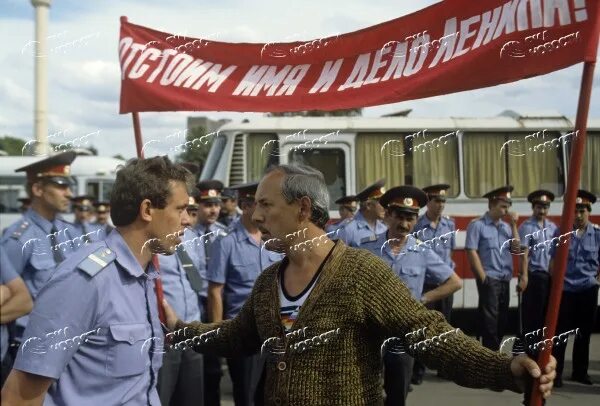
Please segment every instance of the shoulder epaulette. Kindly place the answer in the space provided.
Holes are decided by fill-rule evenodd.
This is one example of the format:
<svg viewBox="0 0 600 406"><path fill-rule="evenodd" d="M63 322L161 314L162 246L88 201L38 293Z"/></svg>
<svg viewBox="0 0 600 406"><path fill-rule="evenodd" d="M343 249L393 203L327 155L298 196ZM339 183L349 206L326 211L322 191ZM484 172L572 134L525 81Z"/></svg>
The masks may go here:
<svg viewBox="0 0 600 406"><path fill-rule="evenodd" d="M112 250L105 246L101 246L95 251L89 255L78 265L78 269L82 271L92 277L99 273L103 269L105 268L116 259L116 254Z"/></svg>
<svg viewBox="0 0 600 406"><path fill-rule="evenodd" d="M27 220L23 219L20 225L15 229L11 235L11 238L18 239L22 236L22 235L29 227L31 223Z"/></svg>
<svg viewBox="0 0 600 406"><path fill-rule="evenodd" d="M371 235L371 236L361 239L360 244L362 244L368 242L372 242L377 240L377 236L373 235Z"/></svg>
<svg viewBox="0 0 600 406"><path fill-rule="evenodd" d="M452 218L446 215L443 215L443 217L447 220L452 221L450 222L454 222L456 221Z"/></svg>
<svg viewBox="0 0 600 406"><path fill-rule="evenodd" d="M593 228L597 229L595 230L600 230L600 225L596 224L592 224Z"/></svg>

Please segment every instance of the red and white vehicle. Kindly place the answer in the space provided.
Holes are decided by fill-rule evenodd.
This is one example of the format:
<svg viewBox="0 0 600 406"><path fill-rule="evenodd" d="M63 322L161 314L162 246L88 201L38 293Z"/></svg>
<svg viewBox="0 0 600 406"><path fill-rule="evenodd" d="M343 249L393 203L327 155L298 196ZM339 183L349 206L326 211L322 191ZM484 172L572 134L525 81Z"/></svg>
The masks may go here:
<svg viewBox="0 0 600 406"><path fill-rule="evenodd" d="M386 178L386 188L409 183L419 187L439 183L451 184L445 214L455 219L457 230L456 271L464 280L464 287L454 296L454 309L471 309L477 307L477 290L464 250L467 227L470 221L484 214L487 209L487 199L480 197L488 191L506 184L514 185L512 209L520 215L519 224L531 215L531 205L525 200L528 193L540 187L552 191L558 196L550 210L550 217L558 224L562 210L570 148L578 133L574 132L574 120L558 115L523 116L508 110L497 117L486 118L338 117L265 117L228 123L219 128L200 179L218 179L230 186L259 179L268 164L303 162L323 171L331 196L331 218L339 217L334 202L339 196L354 194L377 179ZM600 118L589 119L585 158L582 169L581 186L600 196ZM515 291L516 276L511 283L511 307L517 307L517 298ZM600 224L600 216L593 213L592 221Z"/></svg>

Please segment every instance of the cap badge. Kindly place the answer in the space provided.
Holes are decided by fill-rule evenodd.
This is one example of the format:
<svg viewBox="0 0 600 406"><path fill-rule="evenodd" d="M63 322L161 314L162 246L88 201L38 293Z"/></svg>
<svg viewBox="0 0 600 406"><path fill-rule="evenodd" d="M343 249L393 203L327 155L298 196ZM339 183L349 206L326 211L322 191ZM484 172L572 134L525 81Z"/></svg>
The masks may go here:
<svg viewBox="0 0 600 406"><path fill-rule="evenodd" d="M413 199L411 198L405 198L403 201L404 205L407 206L412 207L413 205Z"/></svg>
<svg viewBox="0 0 600 406"><path fill-rule="evenodd" d="M506 194L506 198L510 199L511 197L511 196L510 192L507 192Z"/></svg>
<svg viewBox="0 0 600 406"><path fill-rule="evenodd" d="M217 195L217 191L213 189L210 190L209 189L207 195L210 197L216 197Z"/></svg>
<svg viewBox="0 0 600 406"><path fill-rule="evenodd" d="M439 195L446 195L446 191L444 190L440 190L439 193Z"/></svg>
<svg viewBox="0 0 600 406"><path fill-rule="evenodd" d="M581 204L583 201L584 200L580 197L577 197L576 200L576 204Z"/></svg>
<svg viewBox="0 0 600 406"><path fill-rule="evenodd" d="M540 200L545 202L546 200L547 202L548 198L546 195L541 195L540 198Z"/></svg>

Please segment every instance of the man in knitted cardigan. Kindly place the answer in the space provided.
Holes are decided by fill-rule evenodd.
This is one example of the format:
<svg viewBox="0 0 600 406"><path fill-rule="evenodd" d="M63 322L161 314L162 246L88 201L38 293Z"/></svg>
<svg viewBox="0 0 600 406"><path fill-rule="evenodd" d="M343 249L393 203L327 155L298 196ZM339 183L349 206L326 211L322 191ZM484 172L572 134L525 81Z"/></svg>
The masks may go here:
<svg viewBox="0 0 600 406"><path fill-rule="evenodd" d="M263 372L264 390L260 400L269 405L382 405L380 349L385 340L395 336L402 341L408 352L418 356L429 367L439 370L460 385L475 388L488 388L498 391L506 389L521 393L530 377L539 378L535 385L546 399L552 389L556 363L554 359L542 371L533 360L524 355L512 358L482 347L479 343L451 327L440 313L429 310L412 298L411 293L383 260L364 250L349 248L342 241L332 242L322 230L328 219L329 197L323 175L310 167L281 165L268 170L258 188L256 196L257 205L253 217L265 236L276 243L286 255L285 259L267 268L258 278L250 295L236 318L213 324L185 323L179 320L168 304L164 302L168 327L175 330L171 335L181 348L190 346L202 353L214 353L227 357L253 354L264 348L270 353ZM282 290L292 297L305 297L289 333L285 333L280 306ZM312 289L308 295L303 295L304 289Z"/></svg>

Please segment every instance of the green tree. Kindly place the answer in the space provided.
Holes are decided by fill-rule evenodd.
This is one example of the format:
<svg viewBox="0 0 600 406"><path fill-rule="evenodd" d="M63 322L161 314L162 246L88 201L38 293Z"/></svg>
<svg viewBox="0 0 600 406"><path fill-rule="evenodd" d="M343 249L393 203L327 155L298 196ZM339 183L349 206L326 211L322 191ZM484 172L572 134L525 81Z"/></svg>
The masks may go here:
<svg viewBox="0 0 600 406"><path fill-rule="evenodd" d="M213 141L215 137L215 133L206 134L204 127L195 127L188 131L186 135L186 147L181 146L180 149L182 152L176 156L176 162L190 162L198 164L201 172L205 163Z"/></svg>
<svg viewBox="0 0 600 406"><path fill-rule="evenodd" d="M0 138L0 150L4 151L9 155L22 155L22 151L26 141L22 139L6 135Z"/></svg>
<svg viewBox="0 0 600 406"><path fill-rule="evenodd" d="M332 116L362 116L362 108L355 108L351 109L345 109L329 111L313 110L302 111L292 112L283 112L269 113L270 116L275 117L289 117L296 116L309 117Z"/></svg>

